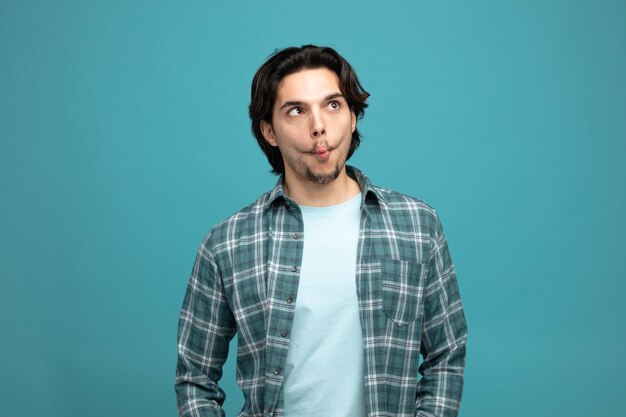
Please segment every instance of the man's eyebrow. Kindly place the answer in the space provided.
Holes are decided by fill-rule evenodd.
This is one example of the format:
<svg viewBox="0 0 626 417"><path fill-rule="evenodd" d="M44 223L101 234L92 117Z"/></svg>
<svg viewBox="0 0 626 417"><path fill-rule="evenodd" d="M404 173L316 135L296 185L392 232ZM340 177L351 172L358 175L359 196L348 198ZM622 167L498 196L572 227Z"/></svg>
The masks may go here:
<svg viewBox="0 0 626 417"><path fill-rule="evenodd" d="M301 106L305 103L303 101L295 100L290 100L292 101L287 101L281 105L280 109L282 110L282 109L286 107L297 106ZM338 93L332 93L324 97L322 101L326 102L334 99L339 97L343 97L342 93L336 92Z"/></svg>

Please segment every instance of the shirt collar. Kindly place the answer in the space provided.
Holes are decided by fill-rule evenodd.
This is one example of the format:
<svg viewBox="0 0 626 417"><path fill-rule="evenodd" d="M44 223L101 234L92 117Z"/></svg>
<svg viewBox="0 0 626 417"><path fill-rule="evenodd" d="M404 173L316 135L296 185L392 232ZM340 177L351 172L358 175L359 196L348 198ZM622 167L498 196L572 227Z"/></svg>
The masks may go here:
<svg viewBox="0 0 626 417"><path fill-rule="evenodd" d="M361 204L364 205L367 199L374 199L376 202L385 204L384 196L379 189L374 186L364 172L352 166L346 165L346 171L349 176L357 181L361 190L362 198ZM275 187L271 191L265 203L266 208L276 201L286 202L290 201L284 192L283 184L284 182L284 174L279 177Z"/></svg>

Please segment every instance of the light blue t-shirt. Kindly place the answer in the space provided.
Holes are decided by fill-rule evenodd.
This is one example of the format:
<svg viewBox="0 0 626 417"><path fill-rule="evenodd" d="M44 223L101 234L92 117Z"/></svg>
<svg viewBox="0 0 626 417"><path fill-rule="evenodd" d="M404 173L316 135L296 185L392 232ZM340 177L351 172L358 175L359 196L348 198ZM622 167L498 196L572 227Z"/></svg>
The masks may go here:
<svg viewBox="0 0 626 417"><path fill-rule="evenodd" d="M284 389L285 417L361 417L366 415L363 373L364 362L362 337L356 288L356 262L359 231L361 193L347 202L331 207L314 207L300 206L304 224L304 250L293 325L285 370Z"/></svg>

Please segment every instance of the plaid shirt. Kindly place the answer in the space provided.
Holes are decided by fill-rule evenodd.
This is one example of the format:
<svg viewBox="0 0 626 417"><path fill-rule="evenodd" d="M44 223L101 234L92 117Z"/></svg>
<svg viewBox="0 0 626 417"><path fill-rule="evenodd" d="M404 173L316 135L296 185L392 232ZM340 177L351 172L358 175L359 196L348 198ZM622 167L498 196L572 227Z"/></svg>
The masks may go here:
<svg viewBox="0 0 626 417"><path fill-rule="evenodd" d="M461 399L467 330L455 273L441 225L435 211L422 201L372 185L364 174L350 166L347 173L358 181L362 192L360 232L356 264L356 278L365 361L364 380L368 417L382 416L457 416ZM180 315L176 392L180 416L225 416L221 407L226 394L218 385L231 340L237 332L237 381L245 396L245 404L239 416L283 416L282 383L295 307L303 249L303 219L297 204L284 195L281 178L274 189L264 194L255 202L214 227L205 237L195 261ZM419 364L420 352L424 361Z"/></svg>

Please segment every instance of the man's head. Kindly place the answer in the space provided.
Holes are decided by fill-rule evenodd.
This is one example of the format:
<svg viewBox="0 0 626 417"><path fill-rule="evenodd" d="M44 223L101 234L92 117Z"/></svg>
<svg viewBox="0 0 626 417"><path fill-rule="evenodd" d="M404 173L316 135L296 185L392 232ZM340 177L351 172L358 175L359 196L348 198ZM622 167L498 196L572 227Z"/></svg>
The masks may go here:
<svg viewBox="0 0 626 417"><path fill-rule="evenodd" d="M266 155L274 173L281 174L285 171L284 158L274 138L274 131L279 128L281 121L279 112L287 109L276 102L279 87L283 87L285 78L291 75L308 70L326 69L335 74L340 95L339 100L345 102L354 119L353 127L349 145L345 159L350 158L360 143L360 135L356 126L356 120L362 117L367 106L366 100L369 96L360 83L356 74L347 61L331 48L306 45L301 47L291 47L274 53L259 69L253 78L251 93L251 101L249 109L253 132L260 147ZM311 134L317 135L318 131ZM310 109L312 114L314 110Z"/></svg>

